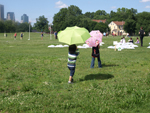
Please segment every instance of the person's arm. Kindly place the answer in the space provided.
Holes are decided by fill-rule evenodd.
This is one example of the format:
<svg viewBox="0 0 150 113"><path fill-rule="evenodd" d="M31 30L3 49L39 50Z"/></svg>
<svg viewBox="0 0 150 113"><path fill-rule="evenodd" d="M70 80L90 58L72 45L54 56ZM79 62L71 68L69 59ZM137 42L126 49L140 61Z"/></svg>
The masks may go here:
<svg viewBox="0 0 150 113"><path fill-rule="evenodd" d="M77 48L75 53L78 57L79 53L80 53L78 48Z"/></svg>

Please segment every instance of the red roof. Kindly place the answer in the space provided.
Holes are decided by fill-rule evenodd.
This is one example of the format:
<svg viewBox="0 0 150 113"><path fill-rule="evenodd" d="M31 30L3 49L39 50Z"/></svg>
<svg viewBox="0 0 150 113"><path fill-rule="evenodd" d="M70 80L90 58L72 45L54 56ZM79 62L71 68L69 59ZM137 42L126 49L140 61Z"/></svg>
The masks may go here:
<svg viewBox="0 0 150 113"><path fill-rule="evenodd" d="M97 23L101 22L105 23L106 22L106 18L105 20L98 20L92 19L92 21L99 22Z"/></svg>
<svg viewBox="0 0 150 113"><path fill-rule="evenodd" d="M126 23L123 21L112 21L117 25L124 25Z"/></svg>

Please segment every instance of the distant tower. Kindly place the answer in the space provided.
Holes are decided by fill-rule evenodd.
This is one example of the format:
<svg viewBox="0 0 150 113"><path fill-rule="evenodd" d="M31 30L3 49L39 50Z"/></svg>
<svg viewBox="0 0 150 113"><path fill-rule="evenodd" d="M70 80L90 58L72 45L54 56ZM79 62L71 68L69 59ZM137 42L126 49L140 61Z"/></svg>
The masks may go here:
<svg viewBox="0 0 150 113"><path fill-rule="evenodd" d="M4 5L1 5L0 3L0 20L4 20Z"/></svg>
<svg viewBox="0 0 150 113"><path fill-rule="evenodd" d="M22 17L21 15L21 23L23 23L27 22L28 24L29 21L28 16L25 14L24 13Z"/></svg>
<svg viewBox="0 0 150 113"><path fill-rule="evenodd" d="M15 21L15 17L14 12L8 12L7 15L7 20L10 20Z"/></svg>

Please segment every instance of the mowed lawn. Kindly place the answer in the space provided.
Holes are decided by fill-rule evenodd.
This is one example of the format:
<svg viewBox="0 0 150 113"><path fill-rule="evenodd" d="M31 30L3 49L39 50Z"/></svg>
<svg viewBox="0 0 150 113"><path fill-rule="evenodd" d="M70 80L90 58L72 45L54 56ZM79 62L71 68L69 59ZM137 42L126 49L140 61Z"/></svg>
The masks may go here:
<svg viewBox="0 0 150 113"><path fill-rule="evenodd" d="M98 67L97 58L95 61L95 65L94 69L90 69L91 57L91 48L85 49L80 49L80 54L78 57L76 64L76 71L74 77L74 84L68 84L69 74L69 70L67 66L68 48L48 48L49 45L54 45L63 44L58 42L58 40L54 39L54 35L52 35L52 40L50 40L50 35L45 33L42 41L40 33L31 33L30 40L28 40L30 34L24 33L23 40L20 40L19 32L15 41L12 34L8 33L6 38L2 32L0 35L0 113L46 113L114 113L150 113L150 49L146 48L149 47L150 37L144 37L144 47L138 47L134 49L125 49L121 51L113 51L115 50L106 48L113 45L113 41L120 41L121 36L113 37L103 37L103 42L105 43L100 49L100 55L103 68L99 69ZM135 42L137 37L132 37ZM130 39L127 37L126 41Z"/></svg>

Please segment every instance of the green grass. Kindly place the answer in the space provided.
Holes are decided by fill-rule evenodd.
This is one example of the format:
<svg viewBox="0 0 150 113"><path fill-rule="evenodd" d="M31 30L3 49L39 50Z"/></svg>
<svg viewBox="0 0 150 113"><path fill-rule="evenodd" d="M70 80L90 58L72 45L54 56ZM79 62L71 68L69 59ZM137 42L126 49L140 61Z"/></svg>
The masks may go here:
<svg viewBox="0 0 150 113"><path fill-rule="evenodd" d="M150 49L147 48L149 45L150 40L149 37L144 37L144 47L138 47L133 50L129 50L125 49L121 51L114 51L113 49L109 49L106 47L113 45L113 41L118 41L122 38L120 36L116 37L107 37L103 38L104 45L100 49L100 55L102 63L103 68L99 70L97 60L95 62L95 68L90 70L91 56L91 49L80 49L80 54L78 57L76 64L76 71L74 77L74 84L68 84L69 74L69 70L67 67L67 60L68 48L48 48L49 45L54 44L52 45L62 44L55 40L53 34L51 41L48 34L44 34L43 40L41 40L41 33L31 33L31 40L28 40L28 33L24 33L23 40L20 40L19 33L15 41L12 34L8 34L6 39L1 32L0 37L0 113L18 113L22 112L31 113L39 113L43 112L56 113L121 113L146 113L150 112L150 60L149 53ZM132 37L135 42L136 37ZM126 37L126 41L128 40Z"/></svg>

